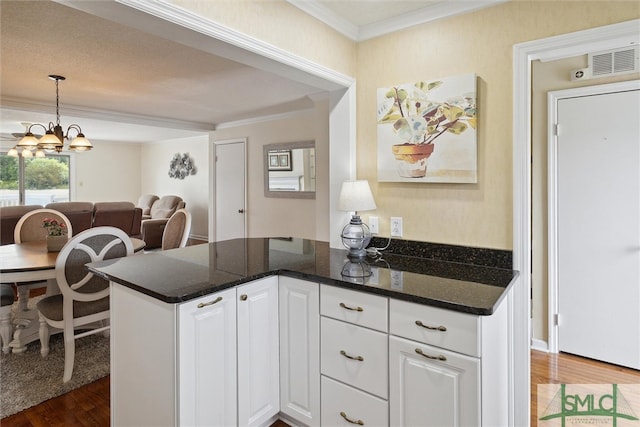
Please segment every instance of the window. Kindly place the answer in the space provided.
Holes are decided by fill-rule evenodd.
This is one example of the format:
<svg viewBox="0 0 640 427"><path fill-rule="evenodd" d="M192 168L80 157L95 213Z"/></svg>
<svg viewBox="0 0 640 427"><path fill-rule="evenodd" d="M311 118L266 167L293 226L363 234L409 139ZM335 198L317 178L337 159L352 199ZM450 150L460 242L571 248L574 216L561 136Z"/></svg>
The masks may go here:
<svg viewBox="0 0 640 427"><path fill-rule="evenodd" d="M22 204L29 205L33 204L44 205L53 202L70 201L70 156L54 154L41 158L10 157L5 153L0 153L0 206L9 206Z"/></svg>

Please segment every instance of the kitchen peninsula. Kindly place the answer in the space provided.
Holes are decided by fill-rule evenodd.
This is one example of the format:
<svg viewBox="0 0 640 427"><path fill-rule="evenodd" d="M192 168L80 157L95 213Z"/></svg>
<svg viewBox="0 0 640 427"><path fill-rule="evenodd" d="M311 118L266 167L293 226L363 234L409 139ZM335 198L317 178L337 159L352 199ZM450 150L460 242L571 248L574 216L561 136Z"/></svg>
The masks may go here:
<svg viewBox="0 0 640 427"><path fill-rule="evenodd" d="M296 425L486 425L507 425L509 421L508 334L506 298L518 273L509 269L390 254L361 263L349 263L346 250L329 248L329 243L292 238L247 238L207 244L90 264L91 269L111 281L111 425L268 425L279 417ZM357 271L366 271L369 276L363 277Z"/></svg>

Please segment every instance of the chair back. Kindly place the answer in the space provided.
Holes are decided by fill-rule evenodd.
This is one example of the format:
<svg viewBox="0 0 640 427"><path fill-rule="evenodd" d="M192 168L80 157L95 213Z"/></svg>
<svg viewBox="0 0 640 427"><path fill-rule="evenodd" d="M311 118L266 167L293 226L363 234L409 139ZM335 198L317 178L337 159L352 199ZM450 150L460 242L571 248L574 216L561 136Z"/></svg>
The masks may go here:
<svg viewBox="0 0 640 427"><path fill-rule="evenodd" d="M150 216L150 211L152 206L155 201L159 199L158 195L152 194L142 194L139 198L136 206L142 208L142 216Z"/></svg>
<svg viewBox="0 0 640 427"><path fill-rule="evenodd" d="M23 215L16 225L14 232L14 239L15 243L21 243L35 241L41 241L46 240L48 232L43 226L43 220L48 218L55 219L60 223L64 223L67 230L67 239L71 239L73 231L71 221L62 213L53 209L42 208L33 210Z"/></svg>
<svg viewBox="0 0 640 427"><path fill-rule="evenodd" d="M30 211L42 208L42 205L18 205L14 206L4 206L0 207L0 244L3 245L15 243L14 234L17 223L24 214Z"/></svg>
<svg viewBox="0 0 640 427"><path fill-rule="evenodd" d="M104 226L102 227L95 227L78 234L65 245L58 256L56 262L56 279L61 292L65 300L65 310L73 308L70 304L67 308L66 300L91 301L109 296L109 284L107 280L95 275L86 268L86 263L128 256L133 254L132 242L126 233L116 227Z"/></svg>
<svg viewBox="0 0 640 427"><path fill-rule="evenodd" d="M179 209L170 217L163 232L162 241L162 250L185 247L188 239L191 227L191 214L185 209Z"/></svg>
<svg viewBox="0 0 640 427"><path fill-rule="evenodd" d="M181 197L173 195L165 195L159 199L154 202L151 207L150 212L151 219L155 219L168 218L177 210L185 207L184 201Z"/></svg>

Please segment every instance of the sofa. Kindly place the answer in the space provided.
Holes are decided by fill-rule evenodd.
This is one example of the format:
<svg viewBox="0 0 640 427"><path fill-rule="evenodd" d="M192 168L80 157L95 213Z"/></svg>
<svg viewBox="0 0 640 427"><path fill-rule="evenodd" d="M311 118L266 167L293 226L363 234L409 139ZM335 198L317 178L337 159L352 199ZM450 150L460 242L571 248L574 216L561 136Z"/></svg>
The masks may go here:
<svg viewBox="0 0 640 427"><path fill-rule="evenodd" d="M166 195L154 201L151 207L148 216L144 214L141 223L141 238L145 241L146 249L158 248L162 246L162 238L165 227L169 219L177 210L185 208L185 203L181 197L172 195Z"/></svg>
<svg viewBox="0 0 640 427"><path fill-rule="evenodd" d="M53 209L59 211L69 218L74 235L95 226L113 226L119 228L132 237L141 237L141 226L142 210L130 202L55 202L44 206L38 205L0 207L0 240L2 245L14 243L14 229L19 219L26 213L32 210L43 208Z"/></svg>

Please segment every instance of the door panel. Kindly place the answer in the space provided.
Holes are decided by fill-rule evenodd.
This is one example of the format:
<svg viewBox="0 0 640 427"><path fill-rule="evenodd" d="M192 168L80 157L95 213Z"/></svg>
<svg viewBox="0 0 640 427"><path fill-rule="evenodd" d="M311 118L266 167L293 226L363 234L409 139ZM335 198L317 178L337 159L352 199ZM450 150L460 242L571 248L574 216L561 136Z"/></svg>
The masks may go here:
<svg viewBox="0 0 640 427"><path fill-rule="evenodd" d="M215 226L214 231L215 241L220 241L245 237L245 141L237 141L239 142L221 143L215 144Z"/></svg>
<svg viewBox="0 0 640 427"><path fill-rule="evenodd" d="M558 342L560 350L608 362L640 369L640 235L640 91L631 91L562 99L558 101L557 169L558 173Z"/></svg>

